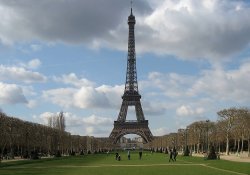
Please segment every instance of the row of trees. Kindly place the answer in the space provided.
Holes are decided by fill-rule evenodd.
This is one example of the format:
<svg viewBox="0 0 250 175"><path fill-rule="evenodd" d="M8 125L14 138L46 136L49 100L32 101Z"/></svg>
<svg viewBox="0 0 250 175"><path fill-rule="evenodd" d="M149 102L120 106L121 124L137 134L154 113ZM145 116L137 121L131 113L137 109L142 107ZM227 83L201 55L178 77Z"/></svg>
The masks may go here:
<svg viewBox="0 0 250 175"><path fill-rule="evenodd" d="M0 111L0 158L14 158L14 156L20 156L24 158L31 158L38 154L46 156L52 155L59 156L62 154L69 154L82 153L94 152L99 151L105 147L105 143L104 140L99 139L92 137L86 136L72 135L68 132L65 131L65 121L64 116L62 112L57 115L51 117L48 122L49 126L33 123L25 121L12 117L10 117Z"/></svg>
<svg viewBox="0 0 250 175"><path fill-rule="evenodd" d="M248 156L250 156L250 113L249 109L243 108L228 108L230 109L225 109L218 112L218 121L214 122L208 120L204 121L198 121L193 123L189 125L184 129L179 129L177 133L171 133L165 136L155 137L154 141L146 146L160 149L167 148L171 148L175 147L180 150L184 151L187 147L194 152L198 153L203 152L208 152L213 145L217 152L224 152L228 155L230 151L233 152L239 153L244 151L248 151Z"/></svg>
<svg viewBox="0 0 250 175"><path fill-rule="evenodd" d="M59 113L58 115L52 116L48 119L48 126L38 124L25 121L12 117L0 112L0 157L9 157L20 156L24 158L30 158L37 153L47 156L52 155L59 156L62 154L68 155L78 153L84 154L92 152L102 152L112 149L113 145L110 145L108 138L96 138L88 136L71 135L70 133L65 131L65 120L63 112ZM162 151L167 148L176 148L183 151L188 148L194 152L198 153L203 152L207 152L212 145L218 152L226 152L227 155L231 151L239 153L247 150L250 157L250 110L243 108L231 108L229 109L225 109L218 112L218 121L214 122L208 120L195 122L189 125L184 129L179 129L177 133L172 133L163 136L155 137L153 141L144 146L144 148L153 148Z"/></svg>

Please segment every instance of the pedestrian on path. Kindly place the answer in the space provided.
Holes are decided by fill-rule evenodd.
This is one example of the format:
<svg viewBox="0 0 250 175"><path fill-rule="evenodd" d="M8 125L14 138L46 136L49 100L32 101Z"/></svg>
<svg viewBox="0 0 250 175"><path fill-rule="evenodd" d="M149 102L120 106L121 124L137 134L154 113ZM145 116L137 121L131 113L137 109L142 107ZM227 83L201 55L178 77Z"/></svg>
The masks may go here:
<svg viewBox="0 0 250 175"><path fill-rule="evenodd" d="M177 150L174 148L173 151L173 158L175 162L176 160L176 158L178 154Z"/></svg>
<svg viewBox="0 0 250 175"><path fill-rule="evenodd" d="M140 148L139 154L139 158L141 161L142 157L142 150Z"/></svg>
<svg viewBox="0 0 250 175"><path fill-rule="evenodd" d="M118 156L119 156L118 152L116 152L115 157L116 160L118 160Z"/></svg>
<svg viewBox="0 0 250 175"><path fill-rule="evenodd" d="M130 160L130 151L128 150L127 156L128 154L128 160Z"/></svg>
<svg viewBox="0 0 250 175"><path fill-rule="evenodd" d="M170 150L170 155L169 162L172 161L174 162L173 156L173 152L174 151Z"/></svg>

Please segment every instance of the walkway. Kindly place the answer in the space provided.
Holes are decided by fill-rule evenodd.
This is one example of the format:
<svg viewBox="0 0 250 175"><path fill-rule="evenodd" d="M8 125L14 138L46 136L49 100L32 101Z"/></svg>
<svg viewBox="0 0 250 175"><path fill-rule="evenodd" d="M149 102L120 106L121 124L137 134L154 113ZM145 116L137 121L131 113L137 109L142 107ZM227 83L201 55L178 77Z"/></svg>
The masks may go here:
<svg viewBox="0 0 250 175"><path fill-rule="evenodd" d="M220 158L224 160L234 161L239 162L246 162L250 163L250 157L247 156L247 153L244 153L239 155L233 154L228 155L222 154L221 153ZM204 157L204 155L202 154L192 154L192 156L200 157Z"/></svg>

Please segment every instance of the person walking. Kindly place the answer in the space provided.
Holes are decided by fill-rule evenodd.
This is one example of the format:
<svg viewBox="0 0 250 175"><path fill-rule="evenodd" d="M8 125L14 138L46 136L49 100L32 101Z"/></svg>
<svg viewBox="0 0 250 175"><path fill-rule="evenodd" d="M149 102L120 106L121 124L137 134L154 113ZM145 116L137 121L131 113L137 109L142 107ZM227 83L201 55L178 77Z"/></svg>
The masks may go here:
<svg viewBox="0 0 250 175"><path fill-rule="evenodd" d="M173 151L173 158L175 162L176 160L176 158L178 154L177 150L174 148Z"/></svg>
<svg viewBox="0 0 250 175"><path fill-rule="evenodd" d="M119 156L118 152L116 152L115 157L116 160L118 160L118 156Z"/></svg>
<svg viewBox="0 0 250 175"><path fill-rule="evenodd" d="M140 148L139 154L139 158L141 161L142 157L142 150Z"/></svg>
<svg viewBox="0 0 250 175"><path fill-rule="evenodd" d="M170 155L169 162L172 161L174 162L173 156L173 152L174 151L170 150Z"/></svg>
<svg viewBox="0 0 250 175"><path fill-rule="evenodd" d="M128 154L128 160L130 160L130 151L128 150L127 156Z"/></svg>

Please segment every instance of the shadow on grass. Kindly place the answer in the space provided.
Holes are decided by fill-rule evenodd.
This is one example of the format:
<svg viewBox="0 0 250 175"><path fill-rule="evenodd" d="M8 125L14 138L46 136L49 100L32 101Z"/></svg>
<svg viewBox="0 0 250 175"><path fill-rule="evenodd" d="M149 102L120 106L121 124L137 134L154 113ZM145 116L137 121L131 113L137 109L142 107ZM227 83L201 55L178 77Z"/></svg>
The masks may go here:
<svg viewBox="0 0 250 175"><path fill-rule="evenodd" d="M111 153L107 156L106 153L98 153L100 154L95 154L79 156L68 156L56 158L46 158L35 160L20 160L16 161L4 162L0 163L0 168L7 167L17 167L25 165L25 168L27 165L27 167L36 165L37 166L50 166L59 165L57 166L64 165L89 165L98 162L104 162L103 159L107 159L108 156L110 157L109 159L113 158L116 155L113 153Z"/></svg>

